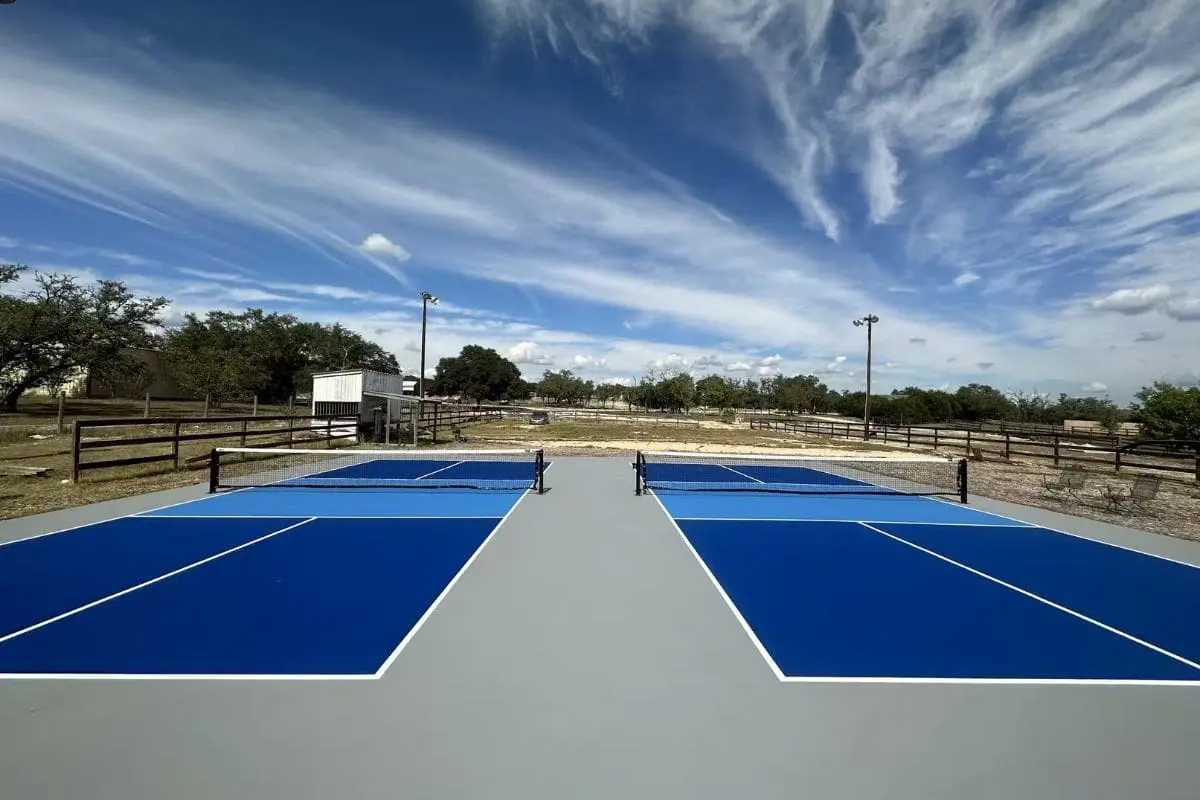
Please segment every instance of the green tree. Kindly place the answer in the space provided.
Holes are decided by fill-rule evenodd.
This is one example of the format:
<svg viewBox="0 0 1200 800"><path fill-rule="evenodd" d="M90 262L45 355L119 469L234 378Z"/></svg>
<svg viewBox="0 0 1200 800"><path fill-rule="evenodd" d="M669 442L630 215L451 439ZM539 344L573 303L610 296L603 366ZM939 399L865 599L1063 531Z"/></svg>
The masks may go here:
<svg viewBox="0 0 1200 800"><path fill-rule="evenodd" d="M1136 421L1141 422L1143 438L1159 439L1200 440L1200 387L1186 388L1160 381L1143 388L1136 395L1138 402L1133 408Z"/></svg>
<svg viewBox="0 0 1200 800"><path fill-rule="evenodd" d="M127 354L127 348L153 347L156 338L151 328L160 324L160 313L167 304L166 298L136 297L119 281L102 280L90 285L81 285L72 275L34 273L34 286L25 292L0 294L0 411L15 412L20 395L33 388L59 386L86 368L110 380L136 372L138 362ZM14 282L27 268L20 265L0 265L0 286Z"/></svg>
<svg viewBox="0 0 1200 800"><path fill-rule="evenodd" d="M475 345L464 346L458 356L440 359L436 369L435 384L438 393L472 399L478 402L517 399L525 389L525 383L516 364L505 358L493 349Z"/></svg>
<svg viewBox="0 0 1200 800"><path fill-rule="evenodd" d="M728 380L721 376L715 375L709 375L697 381L695 385L695 403L700 406L722 410L729 408L733 405L736 397L735 388Z"/></svg>
<svg viewBox="0 0 1200 800"><path fill-rule="evenodd" d="M1010 419L1014 414L1013 404L998 390L989 385L973 383L959 388L955 394L962 419L969 421L981 421Z"/></svg>
<svg viewBox="0 0 1200 800"><path fill-rule="evenodd" d="M203 318L188 313L183 324L168 333L164 349L165 359L180 387L191 394L208 396L216 406L233 399L246 399L260 392L269 379L266 371L254 356L250 344L250 322L244 317L226 312L210 312Z"/></svg>

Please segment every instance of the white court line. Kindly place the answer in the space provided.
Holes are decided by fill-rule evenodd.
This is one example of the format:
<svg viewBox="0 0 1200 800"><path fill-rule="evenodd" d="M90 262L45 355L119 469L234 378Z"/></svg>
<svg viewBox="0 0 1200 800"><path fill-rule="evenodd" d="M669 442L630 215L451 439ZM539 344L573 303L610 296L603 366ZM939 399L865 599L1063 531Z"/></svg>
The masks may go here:
<svg viewBox="0 0 1200 800"><path fill-rule="evenodd" d="M496 514L479 515L329 515L322 514L313 517L319 519L403 519L426 520L449 519L497 519L501 517ZM146 514L136 515L131 518L162 519L301 519L307 515L301 514L254 515L199 515Z"/></svg>
<svg viewBox="0 0 1200 800"><path fill-rule="evenodd" d="M846 523L923 525L934 526L999 528L1004 529L1015 528L1026 529L1037 526L1031 524L1021 525L977 523L941 522L911 522L899 520L865 520L842 518L768 517L679 517L677 521L709 521L732 522L795 522Z"/></svg>
<svg viewBox="0 0 1200 800"><path fill-rule="evenodd" d="M1030 523L1015 517L994 512L975 509L977 511L997 518L1016 522L1083 540L1159 559L1195 569L1200 569L1200 565L1176 559L1171 557L1100 539L1096 539L1088 536L1036 523ZM936 497L925 497L928 499L959 507L963 504ZM1145 531L1137 531L1141 533L1150 533Z"/></svg>
<svg viewBox="0 0 1200 800"><path fill-rule="evenodd" d="M418 631L432 615L443 600L525 498L534 492L530 489L525 491L499 521L492 530L447 584L374 674L376 678L381 678Z"/></svg>
<svg viewBox="0 0 1200 800"><path fill-rule="evenodd" d="M1200 671L1200 664L1097 620L1093 618L991 575L881 529L866 523L858 523L867 529L938 559L1025 596L1043 603L1057 610L1089 623L1128 640L1173 659L1195 669Z"/></svg>
<svg viewBox="0 0 1200 800"><path fill-rule="evenodd" d="M431 476L443 471L450 469L466 462L461 460L423 475L418 476L413 480L420 480Z"/></svg>
<svg viewBox="0 0 1200 800"><path fill-rule="evenodd" d="M661 501L657 494L649 492L663 512L674 529L697 562L754 645L777 679L782 680L786 677L771 657L768 652L719 582Z"/></svg>
<svg viewBox="0 0 1200 800"><path fill-rule="evenodd" d="M153 512L204 501L245 491L255 487L244 487L228 491L225 495L213 494L207 494L200 497L187 499L137 512L122 514L94 521L16 539L0 542L0 548L9 545L33 540L119 520L139 517ZM296 514L292 516L283 518L297 518ZM76 508L87 508L86 504ZM137 495L126 498L117 499L131 499Z"/></svg>
<svg viewBox="0 0 1200 800"><path fill-rule="evenodd" d="M81 606L1 637L0 644L48 625L54 623L156 583L273 537L313 521L318 518L310 517L287 527L277 530L169 572Z"/></svg>
<svg viewBox="0 0 1200 800"><path fill-rule="evenodd" d="M167 681L329 681L378 680L374 673L350 674L220 674L102 673L0 673L0 680L60 680Z"/></svg>
<svg viewBox="0 0 1200 800"><path fill-rule="evenodd" d="M743 477L747 478L760 484L765 482L761 480L733 468L727 465L723 464L719 464L719 466Z"/></svg>
<svg viewBox="0 0 1200 800"><path fill-rule="evenodd" d="M915 684L938 685L1004 685L1027 686L1181 686L1195 687L1200 686L1200 681L1174 680L1041 678L951 678L929 677L896 677L874 676L853 677L837 676L828 677L822 676L791 676L781 679L787 683L854 684Z"/></svg>

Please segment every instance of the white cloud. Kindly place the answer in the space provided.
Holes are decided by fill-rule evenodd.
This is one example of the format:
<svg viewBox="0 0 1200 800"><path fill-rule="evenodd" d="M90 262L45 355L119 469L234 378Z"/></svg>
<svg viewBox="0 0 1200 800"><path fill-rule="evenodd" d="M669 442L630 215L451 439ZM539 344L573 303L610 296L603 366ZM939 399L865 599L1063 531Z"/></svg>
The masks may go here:
<svg viewBox="0 0 1200 800"><path fill-rule="evenodd" d="M1107 392L1108 388L1106 384L1098 381L1091 381L1080 388L1084 393L1095 394Z"/></svg>
<svg viewBox="0 0 1200 800"><path fill-rule="evenodd" d="M740 373L746 373L751 371L753 367L750 363L743 361L740 361L726 364L725 369L727 372Z"/></svg>
<svg viewBox="0 0 1200 800"><path fill-rule="evenodd" d="M19 246L19 244L17 240L8 237L0 236L0 248L15 248Z"/></svg>
<svg viewBox="0 0 1200 800"><path fill-rule="evenodd" d="M406 261L411 258L411 254L403 247L381 234L368 235L358 247L362 252L378 256L386 256L399 261Z"/></svg>
<svg viewBox="0 0 1200 800"><path fill-rule="evenodd" d="M508 358L517 364L542 365L547 366L553 364L553 360L539 352L539 345L531 341L522 341L508 349Z"/></svg>
<svg viewBox="0 0 1200 800"><path fill-rule="evenodd" d="M1134 340L1137 342L1153 342L1158 341L1164 338L1166 334L1165 331L1159 330L1147 330L1138 333Z"/></svg>
<svg viewBox="0 0 1200 800"><path fill-rule="evenodd" d="M783 356L777 354L764 357L758 360L759 367L775 367L781 364L784 360Z"/></svg>
<svg viewBox="0 0 1200 800"><path fill-rule="evenodd" d="M885 137L881 132L875 131L870 135L868 153L864 175L864 190L867 196L869 205L869 214L871 221L878 224L886 221L896 213L900 205L898 190L902 179L897 158L891 150Z"/></svg>
<svg viewBox="0 0 1200 800"><path fill-rule="evenodd" d="M581 354L577 354L573 357L572 362L576 368L584 369L595 368L604 368L607 363L607 359L600 357L595 357Z"/></svg>
<svg viewBox="0 0 1200 800"><path fill-rule="evenodd" d="M694 360L692 364L693 369L700 370L710 369L721 366L722 360L719 356L710 354L702 356Z"/></svg>
<svg viewBox="0 0 1200 800"><path fill-rule="evenodd" d="M1111 311L1126 315L1139 315L1152 310L1170 298L1173 293L1170 286L1159 284L1142 287L1116 290L1105 296L1091 300L1088 305L1094 310Z"/></svg>
<svg viewBox="0 0 1200 800"><path fill-rule="evenodd" d="M668 355L654 360L648 365L651 369L666 374L671 374L683 372L687 370L690 364L689 360L678 353L669 353Z"/></svg>
<svg viewBox="0 0 1200 800"><path fill-rule="evenodd" d="M953 279L953 285L960 288L969 285L978 281L982 277L977 273L968 271L960 274Z"/></svg>

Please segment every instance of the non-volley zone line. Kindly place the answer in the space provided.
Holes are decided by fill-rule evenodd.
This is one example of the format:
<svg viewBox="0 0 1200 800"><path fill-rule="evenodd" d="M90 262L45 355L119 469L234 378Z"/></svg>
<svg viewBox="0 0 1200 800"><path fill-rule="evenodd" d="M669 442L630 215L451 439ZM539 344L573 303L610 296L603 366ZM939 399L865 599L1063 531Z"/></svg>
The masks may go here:
<svg viewBox="0 0 1200 800"><path fill-rule="evenodd" d="M519 505L519 497L501 518L430 518L306 519L242 545L67 610L0 641L0 677L68 679L359 680L381 677ZM129 518L134 524L163 526L157 538L168 541L177 527L204 523L203 518ZM94 548L75 557L104 565L106 550Z"/></svg>
<svg viewBox="0 0 1200 800"><path fill-rule="evenodd" d="M869 682L1182 685L1200 686L1200 663L1158 643L1071 606L1041 590L1036 592L873 526L847 522L692 520L671 521L779 680L801 682ZM1174 629L1183 635L1189 616L1175 618ZM1125 605L1135 609L1144 598L1125 594ZM981 527L959 532L965 541ZM1167 607L1157 607L1158 616L1172 613ZM947 527L937 526L942 535L954 535ZM1200 636L1191 634L1191 647L1200 643ZM1037 553L1025 553L1026 560L1037 560Z"/></svg>

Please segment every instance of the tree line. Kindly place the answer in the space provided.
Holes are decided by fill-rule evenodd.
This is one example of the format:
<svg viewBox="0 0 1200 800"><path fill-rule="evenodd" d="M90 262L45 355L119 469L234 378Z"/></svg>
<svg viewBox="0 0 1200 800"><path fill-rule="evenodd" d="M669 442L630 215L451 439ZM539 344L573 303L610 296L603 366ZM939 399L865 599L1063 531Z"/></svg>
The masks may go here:
<svg viewBox="0 0 1200 800"><path fill-rule="evenodd" d="M165 297L136 297L121 282L102 280L86 286L67 275L34 274L30 288L17 292L6 291L28 268L0 264L0 411L15 412L18 398L28 389L58 387L85 368L100 384L129 386L148 379L145 365L127 352L131 347L160 350L177 384L189 394L208 395L214 403L257 397L264 403L282 403L310 387L313 372L365 368L396 374L400 371L395 355L343 326L303 321L294 316L255 309L188 314L177 324L165 326L161 317L169 302ZM630 386L587 380L569 370L545 371L538 381L525 381L518 366L491 348L469 344L456 356L439 359L433 378L426 382L427 394L474 402L523 401L535 396L555 405L626 404L628 408L683 413L697 407L726 412L736 409L773 411L785 414L820 413L862 418L864 392L832 390L815 375L773 376L757 380L673 372L648 374ZM1058 425L1069 419L1094 420L1113 431L1124 421L1141 422L1145 437L1200 440L1200 389L1159 382L1141 389L1134 404L1122 409L1107 399L1009 391L974 383L949 391L907 387L871 397L872 418L884 424L919 425L953 421L1009 421Z"/></svg>
<svg viewBox="0 0 1200 800"><path fill-rule="evenodd" d="M211 311L204 315L187 314L180 323L166 327L161 316L170 303L165 297L136 297L122 282L102 280L86 286L70 275L36 273L24 291L7 291L28 269L18 265L0 265L0 411L15 412L20 395L34 388L58 389L86 370L95 384L140 392L152 378L145 363L129 352L133 349L159 350L180 390L193 396L207 395L214 404L256 396L264 403L285 403L299 391L308 390L313 372L364 367L393 373L400 372L395 356L343 326L301 321L296 316L249 309L241 313Z"/></svg>

